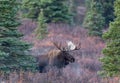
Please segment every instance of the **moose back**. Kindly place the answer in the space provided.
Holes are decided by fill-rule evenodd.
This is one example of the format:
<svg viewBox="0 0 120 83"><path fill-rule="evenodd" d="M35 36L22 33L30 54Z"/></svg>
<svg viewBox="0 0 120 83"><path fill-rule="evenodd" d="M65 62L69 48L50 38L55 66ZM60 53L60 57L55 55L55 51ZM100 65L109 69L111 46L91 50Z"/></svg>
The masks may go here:
<svg viewBox="0 0 120 83"><path fill-rule="evenodd" d="M45 72L46 72L47 69L46 68L50 67L48 68L53 67L62 68L69 64L69 63L73 63L75 60L74 56L70 54L70 51L77 50L81 49L80 48L80 44L77 45L79 46L77 46L70 41L68 42L67 43L67 47L63 47L61 43L54 42L53 44L58 48L56 49L54 49L48 52L47 54L39 56L38 58L37 56L38 66L39 64L38 68L40 73Z"/></svg>

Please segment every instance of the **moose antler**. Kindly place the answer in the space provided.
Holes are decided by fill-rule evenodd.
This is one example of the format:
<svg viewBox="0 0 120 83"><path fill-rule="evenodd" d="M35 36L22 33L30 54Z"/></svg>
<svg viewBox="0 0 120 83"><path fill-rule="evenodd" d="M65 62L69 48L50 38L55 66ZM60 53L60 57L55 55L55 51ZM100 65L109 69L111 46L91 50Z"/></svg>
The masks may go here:
<svg viewBox="0 0 120 83"><path fill-rule="evenodd" d="M64 46L63 48L61 42L53 42L53 43L59 50L64 51L65 51L65 50Z"/></svg>
<svg viewBox="0 0 120 83"><path fill-rule="evenodd" d="M71 41L67 41L68 49L72 51L73 50L79 50L81 47L81 43L77 43L76 45Z"/></svg>
<svg viewBox="0 0 120 83"><path fill-rule="evenodd" d="M53 43L58 49L62 51L66 51L79 50L81 47L81 43L77 43L76 45L71 41L69 41L65 42L67 43L67 47L63 47L62 44L63 46L62 42L53 42Z"/></svg>

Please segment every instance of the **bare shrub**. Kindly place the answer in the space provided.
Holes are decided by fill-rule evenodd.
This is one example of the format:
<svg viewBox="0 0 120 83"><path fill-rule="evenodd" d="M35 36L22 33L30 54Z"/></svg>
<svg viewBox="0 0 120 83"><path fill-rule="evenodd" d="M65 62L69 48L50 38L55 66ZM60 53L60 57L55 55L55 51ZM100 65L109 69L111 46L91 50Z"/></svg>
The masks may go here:
<svg viewBox="0 0 120 83"><path fill-rule="evenodd" d="M99 61L98 60L86 59L82 59L78 62L82 65L83 68L87 69L92 72L96 72L100 70L101 69L101 65Z"/></svg>
<svg viewBox="0 0 120 83"><path fill-rule="evenodd" d="M98 60L99 57L102 56L101 51L105 45L103 41L100 38L96 37L89 37L87 34L87 30L79 26L68 26L70 25L59 23L61 24L56 24L52 23L48 25L48 35L45 39L41 40L36 39L34 33L31 33L34 31L36 24L35 22L29 21L28 22L24 21L23 25L19 27L20 31L24 33L25 33L25 35L23 39L24 40L33 44L33 48L29 51L33 52L31 54L34 56L36 56L47 53L54 48L54 45L50 42L54 40L63 41L70 40L77 41L81 42L81 49L76 51L70 52L71 55L75 56L76 61L72 64L66 65L68 66L64 68L63 71L59 71L58 69L52 68L46 73L36 73L30 76L32 77L28 78L26 73L25 79L32 80L29 82L38 83L101 83L101 79L97 74L97 72L101 69L101 65L99 61ZM28 33L27 31L28 29Z"/></svg>

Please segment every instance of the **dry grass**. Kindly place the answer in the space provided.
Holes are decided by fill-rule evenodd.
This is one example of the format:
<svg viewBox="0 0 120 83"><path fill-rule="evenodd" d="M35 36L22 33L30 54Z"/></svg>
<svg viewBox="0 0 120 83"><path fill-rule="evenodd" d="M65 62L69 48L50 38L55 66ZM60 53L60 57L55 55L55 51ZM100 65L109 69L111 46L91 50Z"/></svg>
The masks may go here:
<svg viewBox="0 0 120 83"><path fill-rule="evenodd" d="M37 73L25 72L21 72L20 74L16 74L15 72L10 74L10 77L9 75L7 80L4 75L1 75L0 78L0 83L118 83L119 79L117 77L113 79L112 78L106 79L102 79L97 73L101 68L101 64L98 59L102 56L101 51L105 46L104 42L100 38L96 37L89 37L87 34L87 30L83 29L82 27L76 26L72 27L68 25L64 24L53 24L53 23L48 25L48 29L49 33L47 37L45 39L41 40L35 38L34 30L36 27L36 23L29 20L24 20L22 25L19 27L19 31L21 31L24 35L23 40L33 44L33 47L30 52L33 56L39 56L46 53L50 50L54 48L55 48L52 43L52 41L56 40L61 41L71 40L75 42L81 42L81 49L77 51L71 52L71 54L73 54L76 59L76 61L75 62L70 64L66 67L60 70L56 68L51 68L49 72L45 73L41 73L35 72Z"/></svg>
<svg viewBox="0 0 120 83"><path fill-rule="evenodd" d="M73 71L74 68L72 68L72 71L70 67L68 67L64 70L63 68L63 71L57 70L59 69L55 69L55 68L46 73L39 73L23 72L25 73L21 72L20 74L15 73L15 72L10 74L6 79L3 74L3 76L0 76L0 83L118 83L120 82L120 78L117 77L113 78L103 78L103 79L98 76L98 75L91 72L86 69L75 70ZM77 70L77 74L76 72Z"/></svg>

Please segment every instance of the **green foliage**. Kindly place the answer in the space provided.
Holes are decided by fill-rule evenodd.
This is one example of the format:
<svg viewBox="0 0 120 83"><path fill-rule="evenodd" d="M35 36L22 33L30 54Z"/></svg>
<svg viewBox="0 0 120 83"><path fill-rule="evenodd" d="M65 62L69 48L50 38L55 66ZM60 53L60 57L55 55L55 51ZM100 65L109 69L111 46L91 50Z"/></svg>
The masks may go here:
<svg viewBox="0 0 120 83"><path fill-rule="evenodd" d="M84 22L84 24L83 24L85 28L89 29L89 35L90 35L94 36L93 35L97 36L101 36L102 34L102 30L104 26L104 19L106 19L102 16L103 10L102 6L100 2L101 1L93 0L88 0L90 1L86 0L86 3L88 11L87 10L86 16Z"/></svg>
<svg viewBox="0 0 120 83"><path fill-rule="evenodd" d="M66 4L66 0L59 0L61 1L56 0L52 0L52 2L48 4L44 5L43 6L44 11L43 9L45 17L47 17L47 22L60 22L71 23L69 22L71 18L70 19L69 9L67 5Z"/></svg>
<svg viewBox="0 0 120 83"><path fill-rule="evenodd" d="M37 19L38 16L40 11L40 7L41 3L39 2L42 0L22 0L22 5L23 3L22 7L24 16L32 19Z"/></svg>
<svg viewBox="0 0 120 83"><path fill-rule="evenodd" d="M89 34L92 35L101 36L102 34L102 29L107 26L108 26L111 21L113 21L114 17L115 17L113 13L114 13L114 7L113 9L114 0L86 0L86 5L87 11L86 16L84 20L84 27L88 28L89 30ZM98 29L95 29L96 28Z"/></svg>
<svg viewBox="0 0 120 83"><path fill-rule="evenodd" d="M103 17L105 17L105 25L107 25L107 27L112 20L113 22L114 16L115 18L114 13L114 1L116 0L101 0L104 13L103 11Z"/></svg>
<svg viewBox="0 0 120 83"><path fill-rule="evenodd" d="M42 39L46 37L47 31L47 23L46 25L44 15L42 9L41 11L38 18L38 26L35 30L35 31L37 38Z"/></svg>
<svg viewBox="0 0 120 83"><path fill-rule="evenodd" d="M27 12L27 16L33 19L37 19L39 15L39 14L41 11L39 10L43 9L43 13L45 17L47 23L54 22L63 22L70 23L72 18L72 15L70 14L68 5L65 4L67 4L67 0L58 0L60 1L56 0L23 0L23 5L24 3L23 7L25 12Z"/></svg>
<svg viewBox="0 0 120 83"><path fill-rule="evenodd" d="M116 0L114 6L115 10L115 14L116 18L115 18L114 22L112 22L110 23L110 27L108 31L103 35L103 38L107 41L107 45L106 48L103 49L103 51L104 57L103 57L100 59L103 65L102 64L103 68L103 71L101 72L105 75L110 76L116 76L120 75L120 70L119 72L120 68L120 7L119 3L120 5L120 0Z"/></svg>
<svg viewBox="0 0 120 83"><path fill-rule="evenodd" d="M78 7L75 2L75 0L68 0L66 5L68 5L68 13L70 16L69 20L70 18L70 21L69 21L71 25L78 24L76 23L78 19L76 19L77 13L77 7Z"/></svg>
<svg viewBox="0 0 120 83"><path fill-rule="evenodd" d="M19 4L18 2L17 4L17 0L2 0L2 1L0 0L0 72L9 73L14 71L18 71L22 70L24 71L28 70L30 71L34 71L36 67L36 60L31 56L26 54L27 50L31 47L30 46L29 44L22 41L21 42L21 38L23 35L19 32L18 32L17 28L20 23L18 22L17 15L16 17L19 7L18 8Z"/></svg>

